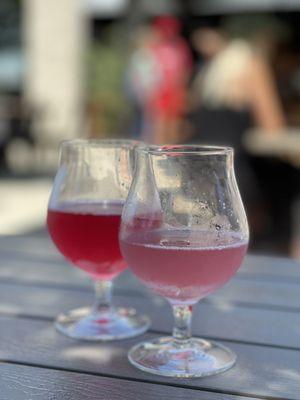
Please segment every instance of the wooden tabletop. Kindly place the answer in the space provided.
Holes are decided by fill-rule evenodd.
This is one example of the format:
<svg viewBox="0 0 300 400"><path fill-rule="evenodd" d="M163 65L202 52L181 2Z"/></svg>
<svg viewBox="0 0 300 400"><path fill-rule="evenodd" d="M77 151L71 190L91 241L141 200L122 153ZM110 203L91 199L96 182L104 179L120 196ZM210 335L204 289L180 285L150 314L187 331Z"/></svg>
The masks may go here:
<svg viewBox="0 0 300 400"><path fill-rule="evenodd" d="M116 280L115 303L133 306L152 317L152 325L148 333L135 339L104 343L92 343L70 339L56 332L53 326L53 318L60 312L91 303L93 298L92 287L87 277L80 271L68 265L55 250L47 236L1 237L0 245L0 400L58 399L63 400L104 399L133 400L184 399L195 400L300 399L300 264L287 259L261 256L248 256L239 273L223 288L200 303L196 308L193 321L193 335L217 340L234 350L238 356L236 365L227 372L214 376L187 380L161 377L145 373L134 368L127 362L127 351L134 344L143 339L170 333L172 326L171 311L165 300L146 291L128 271Z"/></svg>

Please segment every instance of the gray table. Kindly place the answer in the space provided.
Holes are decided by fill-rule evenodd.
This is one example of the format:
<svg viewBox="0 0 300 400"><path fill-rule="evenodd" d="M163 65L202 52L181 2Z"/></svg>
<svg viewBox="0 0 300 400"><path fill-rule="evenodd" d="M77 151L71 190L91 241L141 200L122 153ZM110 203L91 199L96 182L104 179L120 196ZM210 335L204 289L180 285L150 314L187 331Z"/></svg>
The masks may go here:
<svg viewBox="0 0 300 400"><path fill-rule="evenodd" d="M22 236L0 238L0 400L59 399L66 400L91 399L144 399L234 400L249 399L300 399L300 264L287 259L256 256L248 256L238 275L220 291L206 299L196 307L193 323L193 331L195 335L218 340L231 348L237 353L238 361L232 369L220 375L190 380L165 378L144 373L129 365L126 355L129 348L139 340L171 332L172 319L169 307L164 300L149 293L127 271L116 282L115 303L131 305L144 312L148 313L152 320L151 330L142 337L129 340L106 343L91 343L75 341L57 333L53 326L53 317L60 311L87 304L93 300L90 282L84 274L66 264L53 247L47 237Z"/></svg>

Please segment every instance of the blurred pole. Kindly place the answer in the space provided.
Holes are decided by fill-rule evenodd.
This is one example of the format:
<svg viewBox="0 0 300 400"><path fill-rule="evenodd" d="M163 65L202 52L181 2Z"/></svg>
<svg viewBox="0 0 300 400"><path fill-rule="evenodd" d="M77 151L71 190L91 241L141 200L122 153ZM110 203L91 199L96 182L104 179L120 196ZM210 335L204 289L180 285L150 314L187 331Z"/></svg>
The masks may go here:
<svg viewBox="0 0 300 400"><path fill-rule="evenodd" d="M78 0L53 0L49 1L39 0L23 0L22 6L23 12L23 28L24 48L26 68L24 80L24 89L26 101L36 109L38 117L35 121L34 128L35 133L39 140L58 142L64 138L69 138L82 134L83 100L83 53L87 32L87 23L85 15L82 11Z"/></svg>

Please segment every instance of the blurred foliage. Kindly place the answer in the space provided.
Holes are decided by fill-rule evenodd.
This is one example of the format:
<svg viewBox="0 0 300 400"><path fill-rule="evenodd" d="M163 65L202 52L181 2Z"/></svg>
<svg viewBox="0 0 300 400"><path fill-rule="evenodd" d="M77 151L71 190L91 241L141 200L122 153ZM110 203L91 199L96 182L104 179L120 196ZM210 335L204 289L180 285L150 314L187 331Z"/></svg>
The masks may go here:
<svg viewBox="0 0 300 400"><path fill-rule="evenodd" d="M114 25L107 28L101 39L94 40L91 44L87 56L87 88L88 118L93 127L91 135L111 134L118 133L124 119L126 119L129 112L129 108L124 95L124 78L127 58L124 49L122 38L123 32L121 27ZM96 129L103 132L94 132Z"/></svg>

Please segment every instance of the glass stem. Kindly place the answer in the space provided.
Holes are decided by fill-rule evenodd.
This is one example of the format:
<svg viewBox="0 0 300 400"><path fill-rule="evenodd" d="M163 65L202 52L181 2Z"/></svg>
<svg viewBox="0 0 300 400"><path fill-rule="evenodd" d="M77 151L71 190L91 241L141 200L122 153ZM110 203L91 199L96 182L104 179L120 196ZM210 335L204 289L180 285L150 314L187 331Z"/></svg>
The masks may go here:
<svg viewBox="0 0 300 400"><path fill-rule="evenodd" d="M93 306L93 311L96 312L108 312L112 307L112 282L110 281L100 281L100 280L95 282L95 294L96 298L95 302Z"/></svg>
<svg viewBox="0 0 300 400"><path fill-rule="evenodd" d="M192 310L192 306L186 305L174 305L172 306L173 310L174 320L173 337L179 344L183 344L188 341L191 337L191 328Z"/></svg>

